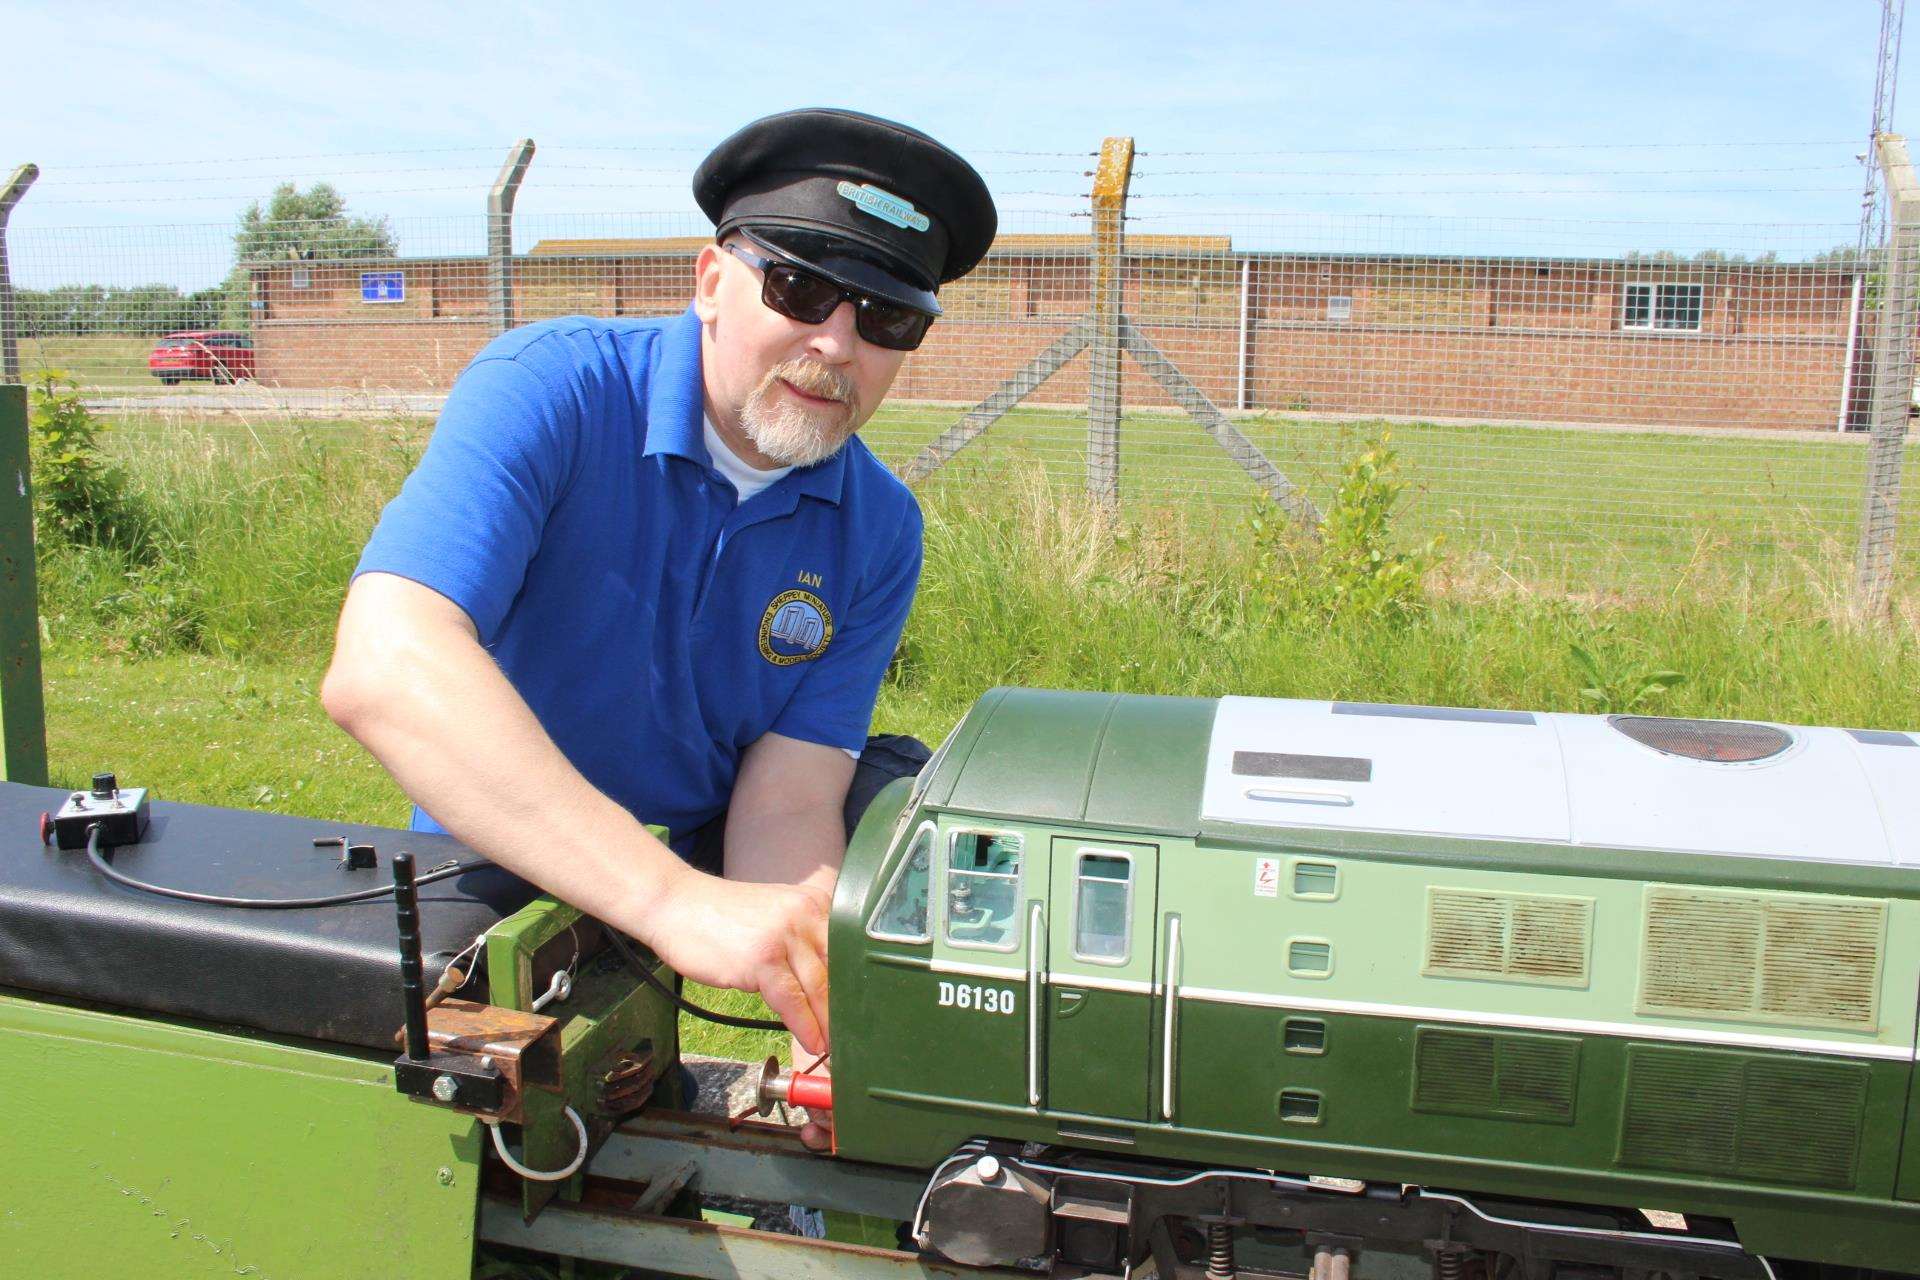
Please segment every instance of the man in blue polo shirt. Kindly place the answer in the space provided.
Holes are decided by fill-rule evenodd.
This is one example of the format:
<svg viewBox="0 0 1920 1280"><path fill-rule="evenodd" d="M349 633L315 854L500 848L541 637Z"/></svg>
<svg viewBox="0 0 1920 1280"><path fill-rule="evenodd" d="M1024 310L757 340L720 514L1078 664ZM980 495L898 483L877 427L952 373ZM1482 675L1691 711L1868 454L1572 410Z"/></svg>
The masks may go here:
<svg viewBox="0 0 1920 1280"><path fill-rule="evenodd" d="M759 120L720 144L695 173L695 196L717 231L696 262L692 307L670 320L565 319L523 327L489 344L455 384L421 464L380 519L348 594L323 695L328 712L380 760L417 804L416 825L447 830L487 857L643 941L686 978L761 994L809 1053L827 1048L826 913L849 827L843 805L867 736L877 690L908 613L921 563L921 518L912 496L855 436L938 311L937 288L978 264L997 222L986 184L963 159L922 133L859 113L807 109ZM671 849L641 825L666 825Z"/></svg>

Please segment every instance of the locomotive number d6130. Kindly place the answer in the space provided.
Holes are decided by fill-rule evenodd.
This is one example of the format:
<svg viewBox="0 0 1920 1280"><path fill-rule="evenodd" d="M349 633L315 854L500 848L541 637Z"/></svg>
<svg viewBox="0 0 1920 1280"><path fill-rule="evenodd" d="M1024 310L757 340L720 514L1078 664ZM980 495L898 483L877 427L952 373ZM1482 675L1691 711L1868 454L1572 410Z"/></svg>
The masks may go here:
<svg viewBox="0 0 1920 1280"><path fill-rule="evenodd" d="M1015 1012L1016 994L1015 989L991 987L942 980L938 984L938 1006L1010 1015Z"/></svg>

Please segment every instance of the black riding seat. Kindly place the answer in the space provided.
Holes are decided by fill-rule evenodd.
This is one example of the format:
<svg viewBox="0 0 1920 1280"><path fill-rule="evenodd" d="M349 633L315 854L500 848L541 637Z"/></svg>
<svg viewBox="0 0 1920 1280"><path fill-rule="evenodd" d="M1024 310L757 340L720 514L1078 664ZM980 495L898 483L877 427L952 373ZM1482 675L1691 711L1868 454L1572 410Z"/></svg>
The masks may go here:
<svg viewBox="0 0 1920 1280"><path fill-rule="evenodd" d="M238 909L162 898L110 882L91 865L84 851L63 852L40 843L39 815L59 809L66 792L0 782L0 987L346 1045L390 1051L402 1017L393 898L295 911ZM419 873L448 860L474 861L478 858L452 837L156 800L147 840L110 852L111 865L135 879L202 893L257 898L317 897L391 884L391 854L411 852ZM426 979L430 985L479 933L533 899L536 890L504 870L488 866L419 889ZM377 847L377 869L345 871L337 847L315 848L314 839L342 836Z"/></svg>

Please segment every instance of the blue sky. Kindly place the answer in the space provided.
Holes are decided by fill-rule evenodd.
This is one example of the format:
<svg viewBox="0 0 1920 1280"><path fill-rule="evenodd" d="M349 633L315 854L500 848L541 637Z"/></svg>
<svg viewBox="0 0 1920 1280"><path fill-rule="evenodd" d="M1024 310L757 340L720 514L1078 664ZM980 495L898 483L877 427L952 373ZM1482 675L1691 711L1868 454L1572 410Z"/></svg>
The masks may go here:
<svg viewBox="0 0 1920 1280"><path fill-rule="evenodd" d="M572 4L536 14L526 5L45 5L9 0L10 102L0 116L0 164L37 161L44 177L13 217L16 279L27 285L68 277L206 283L218 274L237 213L281 179L334 181L358 213L390 215L407 252L471 252L485 187L515 137L533 136L540 150L521 200L519 238L700 230L685 178L703 151L748 118L795 105L846 105L906 120L953 144L987 172L1012 229L1058 228L1080 203L1087 157L1109 133L1137 138L1136 230L1225 230L1250 247L1569 253L1664 247L1802 251L1853 238L1880 9L1868 0L1752 3L1595 3L915 4L762 5Z"/></svg>

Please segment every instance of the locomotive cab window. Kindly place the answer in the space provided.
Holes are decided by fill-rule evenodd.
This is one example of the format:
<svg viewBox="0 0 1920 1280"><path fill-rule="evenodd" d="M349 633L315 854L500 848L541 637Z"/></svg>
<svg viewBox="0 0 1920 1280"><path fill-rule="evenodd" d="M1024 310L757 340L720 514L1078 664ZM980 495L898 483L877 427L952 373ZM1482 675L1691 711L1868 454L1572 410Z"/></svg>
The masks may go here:
<svg viewBox="0 0 1920 1280"><path fill-rule="evenodd" d="M934 835L933 825L925 822L916 833L869 924L868 936L884 940L919 943L930 942L928 914Z"/></svg>
<svg viewBox="0 0 1920 1280"><path fill-rule="evenodd" d="M1129 959L1133 880L1133 860L1127 856L1110 852L1084 851L1076 859L1073 948L1075 958L1094 963L1120 965Z"/></svg>
<svg viewBox="0 0 1920 1280"><path fill-rule="evenodd" d="M946 940L954 946L1010 951L1018 944L1018 916L1023 839L1018 834L964 831L953 834L946 876Z"/></svg>

